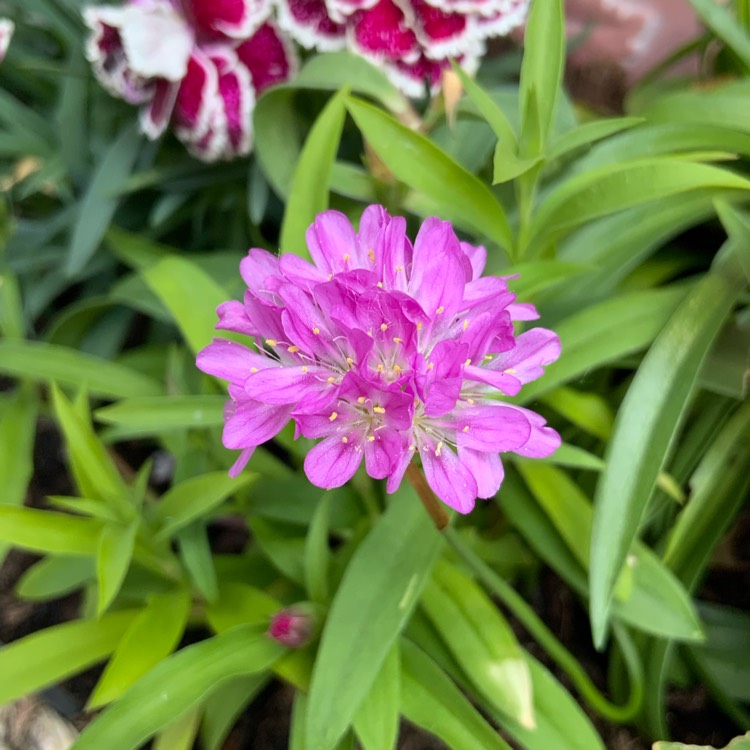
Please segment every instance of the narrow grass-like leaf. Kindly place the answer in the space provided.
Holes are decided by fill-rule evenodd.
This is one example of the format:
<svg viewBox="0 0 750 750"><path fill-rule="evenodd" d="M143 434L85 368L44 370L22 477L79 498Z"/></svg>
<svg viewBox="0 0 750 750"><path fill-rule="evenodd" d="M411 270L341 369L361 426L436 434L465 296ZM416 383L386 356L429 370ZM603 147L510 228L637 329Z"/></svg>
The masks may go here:
<svg viewBox="0 0 750 750"><path fill-rule="evenodd" d="M301 149L301 126L294 106L295 90L294 86L282 85L268 89L259 99L253 113L255 136L255 152L270 185L280 197L287 198L290 190L295 169Z"/></svg>
<svg viewBox="0 0 750 750"><path fill-rule="evenodd" d="M690 0L690 2L704 23L735 53L747 70L750 70L750 35L737 21L728 9L709 0Z"/></svg>
<svg viewBox="0 0 750 750"><path fill-rule="evenodd" d="M75 744L75 750L101 750L104 746L111 750L132 750L184 712L196 705L213 689L225 681L238 676L263 672L284 654L284 648L267 637L258 627L241 626L231 631L183 649L160 663L127 690L124 695L87 726Z"/></svg>
<svg viewBox="0 0 750 750"><path fill-rule="evenodd" d="M220 596L216 601L207 603L206 612L207 620L215 632L223 633L238 625L255 625L267 627L271 616L282 608L282 604L278 600L260 589L256 588L245 583L233 582L222 582L220 589Z"/></svg>
<svg viewBox="0 0 750 750"><path fill-rule="evenodd" d="M99 163L82 200L80 212L75 224L65 270L68 276L75 276L81 272L97 249L111 222L120 200L114 193L129 176L141 145L141 138L134 124L128 124L111 144Z"/></svg>
<svg viewBox="0 0 750 750"><path fill-rule="evenodd" d="M320 646L311 681L306 735L307 746L319 750L332 750L345 732L412 611L443 542L413 491L405 486L395 496L376 526L354 553L334 599L322 634ZM356 640L350 636L357 632Z"/></svg>
<svg viewBox="0 0 750 750"><path fill-rule="evenodd" d="M17 278L10 271L4 271L0 276L0 331L6 339L20 340L24 338L26 326L24 319L23 309L19 286ZM0 208L0 227L3 227L7 220L4 211ZM4 230L0 230L0 252L4 252Z"/></svg>
<svg viewBox="0 0 750 750"><path fill-rule="evenodd" d="M354 730L364 750L391 750L395 748L398 736L401 689L399 645L395 644L387 656L368 694L355 715L353 723Z"/></svg>
<svg viewBox="0 0 750 750"><path fill-rule="evenodd" d="M748 733L740 737L735 738L727 745L722 748L714 748L710 746L701 746L690 744L690 745L677 742L672 742L662 741L654 743L653 750L750 750L750 731Z"/></svg>
<svg viewBox="0 0 750 750"><path fill-rule="evenodd" d="M305 544L304 559L305 585L309 599L323 604L328 601L328 578L331 554L329 544L329 518L332 495L327 491L320 500L312 518Z"/></svg>
<svg viewBox="0 0 750 750"><path fill-rule="evenodd" d="M160 524L159 534L163 537L170 535L183 526L195 519L205 515L214 509L235 492L239 491L255 480L256 474L246 473L237 478L232 478L222 471L204 474L182 481L166 492L157 508L157 517Z"/></svg>
<svg viewBox="0 0 750 750"><path fill-rule="evenodd" d="M111 405L97 409L94 413L95 419L105 423L124 426L132 430L137 430L145 435L158 434L163 431L219 426L223 424L223 407L226 401L225 396L197 395L184 395L186 396L152 397L123 400Z"/></svg>
<svg viewBox="0 0 750 750"><path fill-rule="evenodd" d="M132 621L120 641L88 701L87 709L98 708L120 697L138 679L170 654L177 645L186 624L190 606L190 597L188 591L177 591L153 595L147 605Z"/></svg>
<svg viewBox="0 0 750 750"><path fill-rule="evenodd" d="M59 554L91 556L96 554L102 523L94 519L77 517L66 514L21 507L0 506L0 541L12 543L14 546L34 552Z"/></svg>
<svg viewBox="0 0 750 750"><path fill-rule="evenodd" d="M186 526L179 529L176 534L180 557L196 588L208 602L214 602L218 597L219 593L217 576L205 522L199 518Z"/></svg>
<svg viewBox="0 0 750 750"><path fill-rule="evenodd" d="M595 640L601 646L605 637L608 611L613 589L623 563L637 533L640 520L680 422L702 362L742 289L744 279L732 254L724 256L693 290L675 312L652 346L638 371L618 414L607 455L607 466L597 486L591 549L591 617Z"/></svg>
<svg viewBox="0 0 750 750"><path fill-rule="evenodd" d="M106 524L100 535L97 556L97 578L98 586L97 617L101 615L110 605L118 593L130 565L139 524L138 520L134 521L126 526L114 523Z"/></svg>
<svg viewBox="0 0 750 750"><path fill-rule="evenodd" d="M558 159L593 143L634 127L644 122L644 118L638 117L618 117L596 120L579 126L563 134L552 142L546 154L547 161Z"/></svg>
<svg viewBox="0 0 750 750"><path fill-rule="evenodd" d="M396 178L425 195L433 201L441 216L450 220L458 218L506 249L512 247L512 234L503 208L486 185L447 156L426 138L404 126L386 113L371 105L350 97L347 101L347 107L366 140Z"/></svg>
<svg viewBox="0 0 750 750"><path fill-rule="evenodd" d="M492 728L451 679L434 661L410 641L403 639L401 643L402 655L402 708L405 718L440 738L453 750L510 750L510 746L504 741L496 730Z"/></svg>
<svg viewBox="0 0 750 750"><path fill-rule="evenodd" d="M15 592L19 597L32 601L42 601L63 596L79 588L85 584L95 579L95 568L91 559L85 557L51 556L38 561L26 570L16 585Z"/></svg>
<svg viewBox="0 0 750 750"><path fill-rule="evenodd" d="M32 388L20 388L15 394L0 418L0 504L20 505L25 497L27 487L33 473L33 452L38 404L38 400Z"/></svg>
<svg viewBox="0 0 750 750"><path fill-rule="evenodd" d="M47 628L0 648L0 672L3 676L0 686L0 705L55 683L64 678L77 673L102 660L111 653L137 613L135 609L106 615L98 620L78 620Z"/></svg>
<svg viewBox="0 0 750 750"><path fill-rule="evenodd" d="M202 714L199 706L186 712L180 717L162 729L156 736L152 744L152 750L193 750L200 725Z"/></svg>
<svg viewBox="0 0 750 750"><path fill-rule="evenodd" d="M78 388L85 386L89 393L107 397L124 398L157 395L163 393L163 388L152 379L130 368L81 352L41 342L2 340L0 344L0 373L44 383L56 382L61 385Z"/></svg>
<svg viewBox="0 0 750 750"><path fill-rule="evenodd" d="M607 402L603 397L595 393L585 392L566 387L560 387L545 395L542 400L552 408L571 422L592 435L606 441L610 436L614 417L612 411Z"/></svg>
<svg viewBox="0 0 750 750"><path fill-rule="evenodd" d="M281 229L280 245L282 252L293 253L309 260L310 256L305 239L305 233L317 214L327 209L329 202L329 186L331 171L337 153L345 116L345 98L348 90L344 89L333 96L321 113L310 131L297 163Z"/></svg>
<svg viewBox="0 0 750 750"><path fill-rule="evenodd" d="M221 750L232 726L240 715L245 706L265 687L270 678L269 674L259 673L254 675L245 676L236 678L221 685L211 693L204 703L203 720L200 734L202 745L206 750Z"/></svg>

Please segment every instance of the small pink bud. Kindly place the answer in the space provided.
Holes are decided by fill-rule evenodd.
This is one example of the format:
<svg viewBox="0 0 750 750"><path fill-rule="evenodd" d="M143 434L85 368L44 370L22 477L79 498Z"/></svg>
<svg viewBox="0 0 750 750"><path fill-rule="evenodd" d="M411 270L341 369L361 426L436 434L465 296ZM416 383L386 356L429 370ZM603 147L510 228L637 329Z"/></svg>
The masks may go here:
<svg viewBox="0 0 750 750"><path fill-rule="evenodd" d="M302 648L312 641L318 634L320 625L319 607L311 603L299 603L281 610L272 616L268 630L267 635L288 648Z"/></svg>

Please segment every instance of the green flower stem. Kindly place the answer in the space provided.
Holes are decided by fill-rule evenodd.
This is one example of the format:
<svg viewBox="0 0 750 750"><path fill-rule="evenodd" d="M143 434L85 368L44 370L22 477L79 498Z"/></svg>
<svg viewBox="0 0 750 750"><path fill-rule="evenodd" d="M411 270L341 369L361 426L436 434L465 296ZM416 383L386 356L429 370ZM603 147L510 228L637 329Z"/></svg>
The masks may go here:
<svg viewBox="0 0 750 750"><path fill-rule="evenodd" d="M437 499L427 483L422 470L412 463L406 469L405 476L417 493L419 497L432 519L437 529L441 531L446 530L449 524L450 519L443 506Z"/></svg>
<svg viewBox="0 0 750 750"><path fill-rule="evenodd" d="M631 687L628 699L623 705L613 704L600 692L577 660L559 641L522 597L487 565L465 542L452 526L443 531L446 540L459 556L494 595L498 597L565 673L586 702L602 717L616 723L626 723L634 719L640 710L644 694L643 671L636 649L625 629L613 625L613 631L618 642L629 673Z"/></svg>

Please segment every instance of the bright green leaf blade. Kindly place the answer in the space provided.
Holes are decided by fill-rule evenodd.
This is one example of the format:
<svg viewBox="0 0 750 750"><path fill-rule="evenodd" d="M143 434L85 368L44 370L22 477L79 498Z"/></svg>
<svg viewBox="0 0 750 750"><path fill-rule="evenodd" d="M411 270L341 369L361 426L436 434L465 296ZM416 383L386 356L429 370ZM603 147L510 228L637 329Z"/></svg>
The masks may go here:
<svg viewBox="0 0 750 750"><path fill-rule="evenodd" d="M133 620L124 634L88 701L87 709L98 708L122 696L130 686L171 653L177 645L186 624L191 602L189 594L183 591L152 595L148 604Z"/></svg>
<svg viewBox="0 0 750 750"><path fill-rule="evenodd" d="M593 143L634 127L644 122L644 118L638 117L618 117L598 120L581 125L563 134L552 142L546 156L547 161L558 159Z"/></svg>
<svg viewBox="0 0 750 750"><path fill-rule="evenodd" d="M663 741L654 743L653 750L750 750L750 732L740 737L735 738L723 748L717 749L710 746L687 745L682 743L674 742L667 742Z"/></svg>
<svg viewBox="0 0 750 750"><path fill-rule="evenodd" d="M407 640L402 640L402 703L405 718L437 736L453 750L510 750L510 747L488 723L442 669L416 646Z"/></svg>
<svg viewBox="0 0 750 750"><path fill-rule="evenodd" d="M304 558L305 586L309 600L323 604L328 601L329 593L328 579L331 554L329 544L329 519L332 494L328 492L323 495L315 510L305 543Z"/></svg>
<svg viewBox="0 0 750 750"><path fill-rule="evenodd" d="M400 671L400 657L398 647L395 643L387 656L368 694L360 706L353 720L354 730L364 750L391 750L396 747L399 725L401 684Z"/></svg>
<svg viewBox="0 0 750 750"><path fill-rule="evenodd" d="M204 516L222 503L234 493L244 488L253 482L257 475L250 473L245 473L236 478L231 478L224 471L212 472L187 479L174 486L166 492L158 506L156 514L160 526L159 535L165 537L198 518Z"/></svg>
<svg viewBox="0 0 750 750"><path fill-rule="evenodd" d="M184 396L152 397L122 400L115 404L97 409L94 414L97 420L105 423L124 426L143 435L152 435L168 430L177 430L201 427L215 427L223 424L223 407L226 401L225 396L193 395Z"/></svg>
<svg viewBox="0 0 750 750"><path fill-rule="evenodd" d="M51 556L38 561L25 571L16 586L15 593L21 598L33 601L41 601L57 598L72 592L95 578L95 568L91 559L84 557Z"/></svg>
<svg viewBox="0 0 750 750"><path fill-rule="evenodd" d="M207 603L206 614L208 622L215 632L222 633L238 625L246 624L268 626L271 616L280 610L282 606L278 600L261 590L245 583L227 582L222 582L220 589L220 596L216 601Z"/></svg>
<svg viewBox="0 0 750 750"><path fill-rule="evenodd" d="M45 383L56 382L62 385L78 388L84 386L89 393L108 397L123 398L158 395L162 393L162 387L151 379L132 369L94 356L59 346L38 342L27 342L4 340L0 342L0 370L3 374Z"/></svg>
<svg viewBox="0 0 750 750"><path fill-rule="evenodd" d="M211 342L216 321L216 308L229 296L219 284L193 262L177 256L169 256L142 271L142 276L151 289L168 309L192 351L196 353Z"/></svg>
<svg viewBox="0 0 750 750"><path fill-rule="evenodd" d="M512 233L503 209L487 186L447 156L426 138L402 125L386 113L357 99L349 98L346 106L366 140L396 178L428 197L434 204L437 211L443 218L466 223L506 250L512 246Z"/></svg>
<svg viewBox="0 0 750 750"><path fill-rule="evenodd" d="M0 418L0 504L19 505L24 501L27 487L33 473L33 453L38 403L34 390L23 388L17 391Z"/></svg>
<svg viewBox="0 0 750 750"><path fill-rule="evenodd" d="M181 528L176 534L176 540L178 545L180 558L197 589L208 602L214 602L219 596L218 580L205 522L199 518L193 522Z"/></svg>
<svg viewBox="0 0 750 750"><path fill-rule="evenodd" d="M152 750L193 750L200 725L201 717L200 705L188 711L176 720L169 724L157 734L152 745Z"/></svg>
<svg viewBox="0 0 750 750"><path fill-rule="evenodd" d="M332 166L335 160L345 117L345 99L347 90L342 88L329 102L318 117L309 134L298 160L294 175L281 229L280 245L282 252L293 253L309 260L310 257L305 238L305 233L318 214L326 210L329 204L329 185Z"/></svg>
<svg viewBox="0 0 750 750"><path fill-rule="evenodd" d="M0 541L8 542L17 547L35 552L86 556L95 555L98 547L98 540L102 525L100 521L88 518L82 518L55 512L26 508L0 506Z"/></svg>
<svg viewBox="0 0 750 750"><path fill-rule="evenodd" d="M139 524L139 521L134 521L126 526L114 523L105 525L100 535L97 556L97 579L98 585L97 616L101 616L117 595L130 565Z"/></svg>
<svg viewBox="0 0 750 750"><path fill-rule="evenodd" d="M606 400L598 394L576 390L568 387L560 387L542 397L543 401L558 413L583 430L605 441L610 437L614 416L610 407Z"/></svg>
<svg viewBox="0 0 750 750"><path fill-rule="evenodd" d="M131 124L124 128L105 153L88 185L74 229L65 269L67 276L74 276L81 272L97 249L110 224L120 200L115 194L130 174L141 145L141 138L135 126Z"/></svg>
<svg viewBox="0 0 750 750"><path fill-rule="evenodd" d="M745 212L740 211L730 204L724 201L716 200L715 205L719 217L728 235L735 240L735 250L737 259L741 266L747 281L750 282L750 219Z"/></svg>
<svg viewBox="0 0 750 750"><path fill-rule="evenodd" d="M136 614L135 609L106 615L95 621L77 620L40 631L0 648L0 672L3 676L0 686L0 705L4 704L55 683L64 678L77 673L102 660L111 653Z"/></svg>
<svg viewBox="0 0 750 750"><path fill-rule="evenodd" d="M737 56L748 70L750 68L750 36L742 27L728 9L709 0L689 0L701 19Z"/></svg>
<svg viewBox="0 0 750 750"><path fill-rule="evenodd" d="M526 262L499 269L503 276L519 276L509 279L509 289L517 295L519 300L528 301L538 294L560 283L570 280L579 275L591 270L590 266L553 260L549 260L541 262Z"/></svg>
<svg viewBox="0 0 750 750"><path fill-rule="evenodd" d="M311 681L307 722L307 746L323 750L331 750L347 729L392 646L409 617L443 542L411 487L404 486L393 498L384 515L353 555L334 599L322 634L320 646ZM352 633L358 633L356 640L351 637Z"/></svg>
<svg viewBox="0 0 750 750"><path fill-rule="evenodd" d="M18 280L10 271L6 270L0 273L0 331L5 339L20 340L24 338L26 329L21 296ZM0 209L0 253L4 251L4 237L5 227L8 220L4 209Z"/></svg>
<svg viewBox="0 0 750 750"><path fill-rule="evenodd" d="M596 643L602 644L605 634L608 608L617 577L637 532L641 518L686 406L701 364L742 288L742 277L730 255L728 262L706 275L674 313L651 347L636 375L617 416L612 440L608 446L607 465L597 486L591 549L591 618Z"/></svg>
<svg viewBox="0 0 750 750"><path fill-rule="evenodd" d="M252 626L241 626L226 633L188 647L162 661L136 683L118 700L87 726L75 744L75 750L101 750L104 746L111 750L132 750L184 712L196 705L215 687L234 677L263 672L283 655L284 649L274 641L266 637L262 630Z"/></svg>

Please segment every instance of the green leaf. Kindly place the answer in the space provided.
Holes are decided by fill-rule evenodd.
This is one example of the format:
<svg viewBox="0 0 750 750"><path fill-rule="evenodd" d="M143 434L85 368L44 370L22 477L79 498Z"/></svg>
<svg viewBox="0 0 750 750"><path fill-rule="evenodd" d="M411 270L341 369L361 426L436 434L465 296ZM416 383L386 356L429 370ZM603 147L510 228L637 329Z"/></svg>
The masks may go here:
<svg viewBox="0 0 750 750"><path fill-rule="evenodd" d="M326 491L316 508L309 529L305 544L304 559L305 586L309 599L322 604L327 603L329 597L328 586L328 578L331 554L329 544L329 519L332 494Z"/></svg>
<svg viewBox="0 0 750 750"><path fill-rule="evenodd" d="M0 506L0 541L8 542L17 547L35 552L87 556L94 556L97 552L99 536L102 528L102 523L94 519L77 517L66 514L21 507Z"/></svg>
<svg viewBox="0 0 750 750"><path fill-rule="evenodd" d="M84 557L53 556L45 558L35 563L26 570L16 585L15 593L20 597L32 601L43 601L60 597L72 592L95 579L95 569L91 559Z"/></svg>
<svg viewBox="0 0 750 750"><path fill-rule="evenodd" d="M245 707L267 685L270 676L266 672L233 679L222 684L211 693L204 703L204 712L201 734L202 747L206 750L220 750L224 745L225 740L235 722Z"/></svg>
<svg viewBox="0 0 750 750"><path fill-rule="evenodd" d="M509 280L509 289L518 295L518 299L528 301L540 293L560 283L591 270L590 266L574 263L569 263L552 260L537 262L524 262L500 269L503 276L519 276Z"/></svg>
<svg viewBox="0 0 750 750"><path fill-rule="evenodd" d="M282 252L293 253L310 260L305 237L306 230L313 222L317 214L326 210L329 204L329 185L332 166L335 160L345 117L345 99L347 95L347 89L343 89L330 100L317 119L310 132L298 160L294 175L281 229L280 245Z"/></svg>
<svg viewBox="0 0 750 750"><path fill-rule="evenodd" d="M225 681L239 676L264 672L283 655L284 649L274 641L266 637L262 630L252 626L241 626L226 633L185 648L160 663L127 690L125 694L86 727L75 744L75 750L101 750L104 746L111 750L132 750L184 712L195 706L216 687Z"/></svg>
<svg viewBox="0 0 750 750"><path fill-rule="evenodd" d="M750 35L737 23L737 19L724 7L708 0L690 0L693 7L697 12L701 19L726 45L741 61L746 69L750 69Z"/></svg>
<svg viewBox="0 0 750 750"><path fill-rule="evenodd" d="M559 97L562 80L565 50L565 34L563 4L562 0L533 0L524 35L525 49L521 71L520 84L521 130L520 144L522 157L536 156L544 151Z"/></svg>
<svg viewBox="0 0 750 750"><path fill-rule="evenodd" d="M750 220L746 213L740 211L726 201L716 200L715 205L717 213L728 235L735 240L734 247L736 255L747 281L750 282Z"/></svg>
<svg viewBox="0 0 750 750"><path fill-rule="evenodd" d="M189 593L185 591L176 591L168 593L153 595L146 607L139 612L124 633L87 703L88 710L100 707L121 697L130 686L169 655L176 647L186 625L191 603Z"/></svg>
<svg viewBox="0 0 750 750"><path fill-rule="evenodd" d="M310 686L306 739L307 746L319 750L332 750L345 732L374 681L387 655L409 617L443 542L411 487L403 485L375 527L355 551L332 603L323 632Z"/></svg>
<svg viewBox="0 0 750 750"><path fill-rule="evenodd" d="M723 748L717 749L712 746L705 746L691 745L675 742L667 742L663 741L654 743L653 750L750 750L750 731L748 733L740 737L735 738L727 745Z"/></svg>
<svg viewBox="0 0 750 750"><path fill-rule="evenodd" d="M64 272L70 277L76 276L83 270L99 246L111 222L120 200L114 193L122 185L130 174L141 146L141 138L134 124L128 124L108 148L98 165L87 187L73 231L70 248Z"/></svg>
<svg viewBox="0 0 750 750"><path fill-rule="evenodd" d="M0 672L3 676L0 686L0 704L4 704L53 684L67 677L82 671L103 659L111 653L136 614L135 609L108 614L95 621L78 620L42 630L0 648Z"/></svg>
<svg viewBox="0 0 750 750"><path fill-rule="evenodd" d="M223 407L226 401L226 396L198 395L188 395L182 396L170 395L169 398L159 397L149 397L123 400L111 405L97 409L94 413L95 418L101 422L126 427L133 432L144 435L153 435L166 431L205 427L223 426Z"/></svg>
<svg viewBox="0 0 750 750"><path fill-rule="evenodd" d="M180 557L196 588L207 601L212 602L218 598L218 580L205 522L199 519L178 530L176 536Z"/></svg>
<svg viewBox="0 0 750 750"><path fill-rule="evenodd" d="M605 636L608 609L614 585L627 553L637 533L641 518L684 412L702 362L743 287L742 278L734 265L727 261L708 273L677 309L655 341L637 372L619 411L607 455L607 465L597 486L591 548L591 618L596 643L601 644Z"/></svg>
<svg viewBox="0 0 750 750"><path fill-rule="evenodd" d="M230 296L214 279L192 262L182 257L168 256L143 270L141 275L148 285L170 312L191 350L196 353L211 342L216 321L216 308Z"/></svg>
<svg viewBox="0 0 750 750"><path fill-rule="evenodd" d="M236 478L229 477L223 470L204 474L184 480L168 490L156 508L156 519L159 524L159 537L164 538L196 519L206 516L232 495L255 481L257 474L245 473Z"/></svg>
<svg viewBox="0 0 750 750"><path fill-rule="evenodd" d="M580 391L567 387L560 387L542 397L544 402L575 425L592 435L606 441L611 433L614 416L610 407L606 400L598 394Z"/></svg>
<svg viewBox="0 0 750 750"><path fill-rule="evenodd" d="M527 728L533 728L535 723L530 675L520 647L509 625L496 607L478 584L449 564L440 561L436 566L431 580L424 589L421 600L422 606L454 657L486 702L514 719Z"/></svg>
<svg viewBox="0 0 750 750"><path fill-rule="evenodd" d="M6 339L20 340L24 338L26 328L20 291L17 278L10 271L4 271L0 276L0 330ZM4 230L3 226L6 222L5 210L0 208L0 253L3 252Z"/></svg>
<svg viewBox="0 0 750 750"><path fill-rule="evenodd" d="M2 340L0 344L0 370L3 374L45 383L57 382L62 385L78 388L84 386L89 393L106 397L122 398L159 395L164 391L158 383L130 368L87 354L62 347L39 342Z"/></svg>
<svg viewBox="0 0 750 750"><path fill-rule="evenodd" d="M643 117L617 117L592 121L579 126L561 135L552 142L546 155L546 161L551 162L593 143L639 125L645 121Z"/></svg>
<svg viewBox="0 0 750 750"><path fill-rule="evenodd" d="M272 596L257 588L244 583L222 582L220 586L220 595L216 601L207 603L206 616L209 623L216 633L223 633L238 625L252 624L267 627L271 617L282 608L282 604Z"/></svg>
<svg viewBox="0 0 750 750"><path fill-rule="evenodd" d="M125 526L115 523L106 524L100 533L97 556L97 577L98 587L97 616L101 616L117 595L130 565L134 547L136 534L141 523L138 519Z"/></svg>
<svg viewBox="0 0 750 750"><path fill-rule="evenodd" d="M401 124L386 113L368 104L350 97L347 101L347 107L365 139L396 178L427 197L434 203L436 212L446 219L466 224L487 237L506 250L512 246L512 234L503 208L486 185L447 156L426 138Z"/></svg>
<svg viewBox="0 0 750 750"><path fill-rule="evenodd" d="M186 712L176 720L169 724L157 734L152 745L152 750L193 750L200 725L201 717L200 706Z"/></svg>
<svg viewBox="0 0 750 750"><path fill-rule="evenodd" d="M510 750L510 747L488 723L443 670L416 646L403 638L401 643L402 655L402 708L405 718L435 735L454 750Z"/></svg>
<svg viewBox="0 0 750 750"><path fill-rule="evenodd" d="M354 718L353 725L356 734L364 750L390 750L396 747L399 725L401 683L400 674L400 657L398 647L395 643L387 656L368 694L360 706Z"/></svg>
<svg viewBox="0 0 750 750"><path fill-rule="evenodd" d="M23 503L28 485L33 473L33 453L38 405L38 398L31 388L21 388L13 396L7 407L3 411L0 420L0 489L0 504L19 505Z"/></svg>

